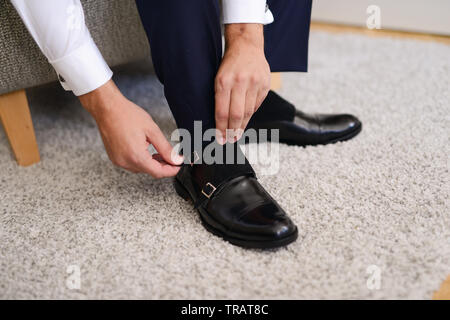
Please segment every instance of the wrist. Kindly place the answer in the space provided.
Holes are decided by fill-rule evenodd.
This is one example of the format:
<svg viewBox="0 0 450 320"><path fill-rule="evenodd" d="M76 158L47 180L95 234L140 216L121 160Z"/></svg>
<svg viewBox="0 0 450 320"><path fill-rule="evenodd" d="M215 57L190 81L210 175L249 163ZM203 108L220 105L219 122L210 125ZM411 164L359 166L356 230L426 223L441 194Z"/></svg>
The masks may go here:
<svg viewBox="0 0 450 320"><path fill-rule="evenodd" d="M242 44L251 45L258 49L264 50L264 42L263 25L254 23L241 23L237 24L227 24L225 27L225 41L227 49L234 46L236 44Z"/></svg>
<svg viewBox="0 0 450 320"><path fill-rule="evenodd" d="M86 94L82 95L78 97L83 107L95 118L109 111L116 105L112 102L118 98L120 99L124 98L120 91L117 87L112 80L110 80L100 87Z"/></svg>

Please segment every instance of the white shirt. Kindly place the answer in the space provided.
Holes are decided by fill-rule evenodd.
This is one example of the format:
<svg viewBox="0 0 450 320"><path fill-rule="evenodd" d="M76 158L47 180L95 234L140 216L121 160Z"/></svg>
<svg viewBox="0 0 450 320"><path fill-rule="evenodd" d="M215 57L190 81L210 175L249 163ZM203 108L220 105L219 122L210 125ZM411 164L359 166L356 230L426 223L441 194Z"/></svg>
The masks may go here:
<svg viewBox="0 0 450 320"><path fill-rule="evenodd" d="M11 0L24 23L41 50L57 73L61 84L65 90L71 90L77 96L85 94L96 89L106 83L112 76L112 72L95 44L85 23L83 10L79 0ZM223 0L222 6L223 24L238 23L258 23L267 24L273 22L273 16L266 6L266 0Z"/></svg>

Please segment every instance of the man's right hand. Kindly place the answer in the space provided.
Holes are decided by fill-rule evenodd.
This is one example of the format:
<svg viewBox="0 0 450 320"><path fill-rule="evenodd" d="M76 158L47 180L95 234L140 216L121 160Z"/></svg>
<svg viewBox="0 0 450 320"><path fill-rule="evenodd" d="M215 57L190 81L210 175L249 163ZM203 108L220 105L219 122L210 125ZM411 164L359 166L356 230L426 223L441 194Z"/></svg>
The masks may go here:
<svg viewBox="0 0 450 320"><path fill-rule="evenodd" d="M156 178L170 177L176 175L180 168L179 165L184 161L180 155L177 159L171 159L172 151L172 147L156 124L148 113L138 106L124 97L111 79L106 84L95 90L87 94L79 96L80 101L85 109L93 116L96 121L98 127L107 153L111 161L116 165L132 172L138 173L139 172L146 173ZM153 145L161 157L153 157L148 150L149 144Z"/></svg>

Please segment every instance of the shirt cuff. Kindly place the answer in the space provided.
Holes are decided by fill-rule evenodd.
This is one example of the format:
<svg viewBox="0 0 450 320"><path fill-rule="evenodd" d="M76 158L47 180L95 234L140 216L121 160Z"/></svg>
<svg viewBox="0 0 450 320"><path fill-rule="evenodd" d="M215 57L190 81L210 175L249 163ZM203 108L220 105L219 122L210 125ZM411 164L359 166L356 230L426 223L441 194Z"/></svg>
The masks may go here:
<svg viewBox="0 0 450 320"><path fill-rule="evenodd" d="M54 61L49 61L57 73L61 84L64 89L68 91L72 91L77 96L83 95L96 89L104 84L111 79L113 73L103 58L100 52L90 36L89 41L67 55Z"/></svg>
<svg viewBox="0 0 450 320"><path fill-rule="evenodd" d="M273 15L266 4L266 0L223 0L223 24L240 23L254 23L269 24L274 21Z"/></svg>

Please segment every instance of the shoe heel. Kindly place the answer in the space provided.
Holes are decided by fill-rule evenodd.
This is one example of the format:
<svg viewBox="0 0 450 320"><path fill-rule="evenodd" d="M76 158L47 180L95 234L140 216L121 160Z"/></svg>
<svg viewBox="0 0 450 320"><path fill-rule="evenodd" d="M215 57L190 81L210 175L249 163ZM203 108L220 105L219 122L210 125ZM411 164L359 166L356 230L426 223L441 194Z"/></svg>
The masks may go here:
<svg viewBox="0 0 450 320"><path fill-rule="evenodd" d="M182 198L185 200L189 200L190 198L190 196L188 192L181 184L177 179L174 179L173 185L177 194Z"/></svg>

